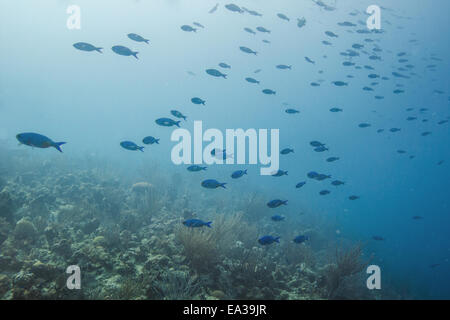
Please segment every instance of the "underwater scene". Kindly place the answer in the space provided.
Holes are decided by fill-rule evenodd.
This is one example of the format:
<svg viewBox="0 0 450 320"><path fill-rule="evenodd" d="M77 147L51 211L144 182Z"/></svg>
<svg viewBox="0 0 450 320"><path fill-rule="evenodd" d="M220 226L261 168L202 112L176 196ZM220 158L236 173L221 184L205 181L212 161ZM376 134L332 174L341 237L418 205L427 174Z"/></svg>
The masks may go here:
<svg viewBox="0 0 450 320"><path fill-rule="evenodd" d="M0 1L0 270L0 300L32 299L87 300L360 300L450 299L450 184L449 1L391 0L93 0Z"/></svg>

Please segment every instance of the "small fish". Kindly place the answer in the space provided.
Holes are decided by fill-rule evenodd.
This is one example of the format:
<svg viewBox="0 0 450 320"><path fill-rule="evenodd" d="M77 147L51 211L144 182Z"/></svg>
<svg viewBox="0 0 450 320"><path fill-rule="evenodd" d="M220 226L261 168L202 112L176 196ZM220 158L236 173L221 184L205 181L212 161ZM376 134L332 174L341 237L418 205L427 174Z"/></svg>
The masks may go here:
<svg viewBox="0 0 450 320"><path fill-rule="evenodd" d="M318 141L311 141L310 144L311 146L316 147L323 147L326 145Z"/></svg>
<svg viewBox="0 0 450 320"><path fill-rule="evenodd" d="M325 33L327 36L336 38L339 36L334 33L330 31L326 31Z"/></svg>
<svg viewBox="0 0 450 320"><path fill-rule="evenodd" d="M332 45L332 43L328 41L325 40L321 42L325 45Z"/></svg>
<svg viewBox="0 0 450 320"><path fill-rule="evenodd" d="M356 64L354 63L349 61L345 61L341 64L344 66L353 66Z"/></svg>
<svg viewBox="0 0 450 320"><path fill-rule="evenodd" d="M285 155L289 154L290 153L294 153L294 150L291 148L286 148L282 150L281 150L280 154Z"/></svg>
<svg viewBox="0 0 450 320"><path fill-rule="evenodd" d="M315 64L315 62L311 59L310 58L305 56L306 57L304 57L307 62L313 64Z"/></svg>
<svg viewBox="0 0 450 320"><path fill-rule="evenodd" d="M195 97L191 99L191 102L198 105L205 105L205 102L207 102L198 97Z"/></svg>
<svg viewBox="0 0 450 320"><path fill-rule="evenodd" d="M254 51L249 48L242 46L239 47L241 51L246 53L251 54L257 55L257 52Z"/></svg>
<svg viewBox="0 0 450 320"><path fill-rule="evenodd" d="M158 139L152 136L148 136L146 137L141 141L145 144L159 144L159 140L161 139Z"/></svg>
<svg viewBox="0 0 450 320"><path fill-rule="evenodd" d="M338 112L342 112L343 110L343 109L335 107L331 108L329 111L334 113Z"/></svg>
<svg viewBox="0 0 450 320"><path fill-rule="evenodd" d="M100 47L96 47L88 43L83 42L79 42L72 45L78 50L90 52L91 51L96 51L100 53L102 53L102 51L100 50L104 49Z"/></svg>
<svg viewBox="0 0 450 320"><path fill-rule="evenodd" d="M306 20L303 16L303 18L299 19L301 18L297 18L297 24L298 28L301 28L305 26L306 24Z"/></svg>
<svg viewBox="0 0 450 320"><path fill-rule="evenodd" d="M188 32L195 32L198 30L188 25L183 25L180 27L183 31Z"/></svg>
<svg viewBox="0 0 450 320"><path fill-rule="evenodd" d="M293 114L300 113L300 111L295 109L293 109L289 108L284 111L289 114Z"/></svg>
<svg viewBox="0 0 450 320"><path fill-rule="evenodd" d="M431 132L427 131L422 133L421 132L421 136L427 136L431 134Z"/></svg>
<svg viewBox="0 0 450 320"><path fill-rule="evenodd" d="M246 80L246 81L250 83L258 84L261 82L253 78L249 77L248 77L244 79Z"/></svg>
<svg viewBox="0 0 450 320"><path fill-rule="evenodd" d="M331 82L336 86L340 86L338 87L344 86L348 86L348 83L341 81L335 81Z"/></svg>
<svg viewBox="0 0 450 320"><path fill-rule="evenodd" d="M290 20L285 14L279 13L277 15L280 19L288 21L290 21Z"/></svg>
<svg viewBox="0 0 450 320"><path fill-rule="evenodd" d="M263 27L260 26L255 29L258 31L264 33L270 33L271 31Z"/></svg>
<svg viewBox="0 0 450 320"><path fill-rule="evenodd" d="M130 33L126 36L132 40L139 42L146 42L144 43L149 44L149 40L144 38L141 36L137 34L133 33Z"/></svg>
<svg viewBox="0 0 450 320"><path fill-rule="evenodd" d="M173 116L177 118L181 118L185 120L186 122L187 117L185 116L180 112L176 110L171 110L170 112Z"/></svg>
<svg viewBox="0 0 450 320"><path fill-rule="evenodd" d="M143 146L139 146L134 143L135 142L127 141L123 141L121 142L120 143L121 147L123 147L125 149L133 151L139 150L139 151L143 152L144 147Z"/></svg>
<svg viewBox="0 0 450 320"><path fill-rule="evenodd" d="M334 162L340 159L339 157L330 157L325 160L328 162Z"/></svg>
<svg viewBox="0 0 450 320"><path fill-rule="evenodd" d="M391 128L389 131L393 133L401 131L401 129L397 128Z"/></svg>
<svg viewBox="0 0 450 320"><path fill-rule="evenodd" d="M330 183L334 186L338 186L346 184L342 181L338 180L335 180Z"/></svg>
<svg viewBox="0 0 450 320"><path fill-rule="evenodd" d="M209 179L201 182L201 186L205 188L211 189L215 189L219 187L226 189L225 184L227 183L223 183L216 181L218 180L213 179Z"/></svg>
<svg viewBox="0 0 450 320"><path fill-rule="evenodd" d="M155 120L156 123L161 126L165 126L168 127L176 125L178 127L180 127L180 121L175 121L169 118L160 118Z"/></svg>
<svg viewBox="0 0 450 320"><path fill-rule="evenodd" d="M209 12L210 14L214 13L217 9L219 5L219 3L217 3Z"/></svg>
<svg viewBox="0 0 450 320"><path fill-rule="evenodd" d="M49 138L43 135L35 133L33 133L27 132L29 133L20 133L16 135L17 140L22 144L38 148L46 148L53 147L59 151L60 152L62 152L60 146L66 143L67 142L54 142Z"/></svg>
<svg viewBox="0 0 450 320"><path fill-rule="evenodd" d="M285 216L275 215L271 217L271 220L278 222L285 220L285 217L283 217Z"/></svg>
<svg viewBox="0 0 450 320"><path fill-rule="evenodd" d="M288 175L288 171L284 171L280 169L280 170L277 171L272 173L272 176L275 177L282 177L280 176Z"/></svg>
<svg viewBox="0 0 450 320"><path fill-rule="evenodd" d="M238 170L232 173L231 177L234 179L236 179L242 177L242 176L247 174L247 169L245 170Z"/></svg>
<svg viewBox="0 0 450 320"><path fill-rule="evenodd" d="M367 123L361 123L357 126L361 128L366 128L371 126L371 124Z"/></svg>
<svg viewBox="0 0 450 320"><path fill-rule="evenodd" d="M197 22L193 22L194 25L201 28L205 28L203 25Z"/></svg>
<svg viewBox="0 0 450 320"><path fill-rule="evenodd" d="M349 200L355 200L360 199L360 197L355 195L351 195L350 197L349 195Z"/></svg>
<svg viewBox="0 0 450 320"><path fill-rule="evenodd" d="M206 72L208 74L215 77L223 77L225 80L227 75L222 73L219 70L215 69L207 69Z"/></svg>
<svg viewBox="0 0 450 320"><path fill-rule="evenodd" d="M192 165L188 167L187 166L187 170L191 172L198 172L203 170L206 171L207 167L203 167L198 165Z"/></svg>
<svg viewBox="0 0 450 320"><path fill-rule="evenodd" d="M310 85L314 87L319 87L320 85L320 84L315 82L311 82Z"/></svg>
<svg viewBox="0 0 450 320"><path fill-rule="evenodd" d="M418 220L425 219L421 216L413 216L412 219L414 220Z"/></svg>
<svg viewBox="0 0 450 320"><path fill-rule="evenodd" d="M223 63L219 63L219 66L223 68L230 69L231 69L231 66L227 64L222 62Z"/></svg>
<svg viewBox="0 0 450 320"><path fill-rule="evenodd" d="M138 52L135 52L128 48L124 46L118 46L118 45L112 47L112 51L119 55L126 56L134 56L137 60L138 58L137 56Z"/></svg>
<svg viewBox="0 0 450 320"><path fill-rule="evenodd" d="M248 8L242 7L243 10L251 15L256 16L262 16L262 14L261 14L256 11L247 9Z"/></svg>
<svg viewBox="0 0 450 320"><path fill-rule="evenodd" d="M271 208L276 208L282 205L287 205L288 200L285 200L276 199L269 201L267 204L268 207Z"/></svg>
<svg viewBox="0 0 450 320"><path fill-rule="evenodd" d="M255 34L257 33L250 28L246 27L245 26L244 30L249 33L254 34Z"/></svg>
<svg viewBox="0 0 450 320"><path fill-rule="evenodd" d="M303 235L298 235L300 236L296 236L293 240L293 242L294 242L298 244L300 244L310 239L308 238L310 237Z"/></svg>
<svg viewBox="0 0 450 320"><path fill-rule="evenodd" d="M276 68L283 70L289 69L289 70L293 67L290 65L286 65L280 64L282 65L277 65Z"/></svg>
<svg viewBox="0 0 450 320"><path fill-rule="evenodd" d="M296 188L299 188L303 187L306 183L306 181L301 181L303 182L300 182L296 184Z"/></svg>
<svg viewBox="0 0 450 320"><path fill-rule="evenodd" d="M211 223L213 222L205 222L199 219L188 219L184 221L183 220L183 224L188 227L193 228L206 226L210 228L211 228Z"/></svg>
<svg viewBox="0 0 450 320"><path fill-rule="evenodd" d="M258 242L262 245L269 245L275 242L279 243L279 241L280 237L275 237L268 235L267 235L258 239Z"/></svg>
<svg viewBox="0 0 450 320"><path fill-rule="evenodd" d="M263 93L269 95L275 95L276 93L276 92L270 89L266 89L262 90Z"/></svg>
<svg viewBox="0 0 450 320"><path fill-rule="evenodd" d="M330 150L324 146L320 146L313 149L315 152L322 152Z"/></svg>
<svg viewBox="0 0 450 320"><path fill-rule="evenodd" d="M376 240L377 241L383 241L386 239L380 236L375 235L371 237L373 238L372 239Z"/></svg>
<svg viewBox="0 0 450 320"><path fill-rule="evenodd" d="M262 71L262 69L258 69L254 71L254 73L258 73Z"/></svg>
<svg viewBox="0 0 450 320"><path fill-rule="evenodd" d="M323 181L323 180L331 178L331 176L330 175L322 174L317 174L314 179L318 181Z"/></svg>
<svg viewBox="0 0 450 320"><path fill-rule="evenodd" d="M318 193L321 195L326 195L330 194L330 191L328 190L323 190Z"/></svg>
<svg viewBox="0 0 450 320"><path fill-rule="evenodd" d="M230 4L225 5L225 8L229 10L229 11L242 13L245 11L243 10L238 6L232 3Z"/></svg>

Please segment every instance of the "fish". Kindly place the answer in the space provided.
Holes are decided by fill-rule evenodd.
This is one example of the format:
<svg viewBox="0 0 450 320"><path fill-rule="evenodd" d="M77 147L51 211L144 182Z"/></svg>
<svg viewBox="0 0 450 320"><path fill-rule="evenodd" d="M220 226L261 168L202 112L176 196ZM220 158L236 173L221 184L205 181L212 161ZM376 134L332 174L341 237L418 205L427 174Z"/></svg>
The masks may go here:
<svg viewBox="0 0 450 320"><path fill-rule="evenodd" d="M211 9L210 10L208 13L212 14L213 13L216 11L219 5L219 3L218 3Z"/></svg>
<svg viewBox="0 0 450 320"><path fill-rule="evenodd" d="M282 150L281 150L280 154L285 155L289 154L290 153L294 153L294 150L291 148L286 148Z"/></svg>
<svg viewBox="0 0 450 320"><path fill-rule="evenodd" d="M335 107L331 108L329 111L334 113L338 112L342 112L343 110L343 109Z"/></svg>
<svg viewBox="0 0 450 320"><path fill-rule="evenodd" d="M277 171L272 173L272 176L275 177L280 177L284 175L288 175L288 171L284 171L280 169L280 170Z"/></svg>
<svg viewBox="0 0 450 320"><path fill-rule="evenodd" d="M275 242L279 243L279 241L280 237L275 237L268 235L267 235L258 239L258 242L262 245L269 245Z"/></svg>
<svg viewBox="0 0 450 320"><path fill-rule="evenodd" d="M290 21L290 20L285 14L279 13L277 15L280 19L288 21Z"/></svg>
<svg viewBox="0 0 450 320"><path fill-rule="evenodd" d="M182 28L180 29L186 32L195 32L198 30L188 25L183 25L179 28Z"/></svg>
<svg viewBox="0 0 450 320"><path fill-rule="evenodd" d="M316 87L320 86L320 84L315 82L311 82L310 85L314 87Z"/></svg>
<svg viewBox="0 0 450 320"><path fill-rule="evenodd" d="M242 177L242 176L247 174L247 169L245 170L238 170L232 173L231 177L234 179L236 179Z"/></svg>
<svg viewBox="0 0 450 320"><path fill-rule="evenodd" d="M284 111L289 114L293 114L300 113L300 111L295 109L289 108Z"/></svg>
<svg viewBox="0 0 450 320"><path fill-rule="evenodd" d="M148 136L146 137L141 141L145 144L159 144L159 140L161 139L158 139L152 136Z"/></svg>
<svg viewBox="0 0 450 320"><path fill-rule="evenodd" d="M328 41L324 40L321 42L325 45L332 45L332 43Z"/></svg>
<svg viewBox="0 0 450 320"><path fill-rule="evenodd" d="M350 201L351 200L355 200L360 199L360 197L355 195L352 195L348 197Z"/></svg>
<svg viewBox="0 0 450 320"><path fill-rule="evenodd" d="M371 126L371 124L367 123L361 123L357 126L361 128L366 128Z"/></svg>
<svg viewBox="0 0 450 320"><path fill-rule="evenodd" d="M181 118L185 120L186 122L187 117L185 116L180 112L176 110L171 110L170 112L173 116L177 118Z"/></svg>
<svg viewBox="0 0 450 320"><path fill-rule="evenodd" d="M214 179L209 179L201 182L201 186L205 188L211 189L215 189L221 187L225 189L226 189L225 184L227 183L222 183Z"/></svg>
<svg viewBox="0 0 450 320"><path fill-rule="evenodd" d="M198 172L204 170L202 171L206 171L207 167L203 167L198 165L192 165L188 167L187 166L187 170L191 172Z"/></svg>
<svg viewBox="0 0 450 320"><path fill-rule="evenodd" d="M144 147L143 146L139 146L134 143L135 142L127 141L123 141L121 142L120 143L121 147L123 147L125 149L133 151L139 150L139 151L143 152Z"/></svg>
<svg viewBox="0 0 450 320"><path fill-rule="evenodd" d="M341 26L348 27L352 27L357 26L356 24L346 21L342 22L339 22L338 25Z"/></svg>
<svg viewBox="0 0 450 320"><path fill-rule="evenodd" d="M188 227L193 228L206 226L210 228L211 228L211 223L213 222L205 222L199 219L188 219L184 221L183 220L183 224Z"/></svg>
<svg viewBox="0 0 450 320"><path fill-rule="evenodd" d="M264 39L264 40L261 41L268 44L271 43L269 40Z"/></svg>
<svg viewBox="0 0 450 320"><path fill-rule="evenodd" d="M310 58L305 56L306 57L304 57L306 61L312 64L315 64L315 62L311 59Z"/></svg>
<svg viewBox="0 0 450 320"><path fill-rule="evenodd" d="M323 190L318 193L321 195L327 195L331 192L328 190Z"/></svg>
<svg viewBox="0 0 450 320"><path fill-rule="evenodd" d="M250 28L246 27L245 26L244 30L249 33L254 34L255 34L257 33Z"/></svg>
<svg viewBox="0 0 450 320"><path fill-rule="evenodd" d="M260 26L255 29L258 31L264 33L270 33L271 31L263 27Z"/></svg>
<svg viewBox="0 0 450 320"><path fill-rule="evenodd" d="M206 101L205 101L198 97L193 97L191 100L191 102L195 104L200 105L200 104L205 105Z"/></svg>
<svg viewBox="0 0 450 320"><path fill-rule="evenodd" d="M193 26L194 25L201 28L205 28L203 25L197 22L193 22Z"/></svg>
<svg viewBox="0 0 450 320"><path fill-rule="evenodd" d="M386 239L380 236L375 235L371 237L373 238L372 239L376 240L377 241L383 241Z"/></svg>
<svg viewBox="0 0 450 320"><path fill-rule="evenodd" d="M242 7L243 10L251 15L256 16L262 16L262 14L261 14L256 11L247 9L248 8Z"/></svg>
<svg viewBox="0 0 450 320"><path fill-rule="evenodd" d="M100 47L96 47L91 44L83 42L79 42L72 45L78 50L90 52L92 51L96 51L100 53L104 53L100 50L104 49Z"/></svg>
<svg viewBox="0 0 450 320"><path fill-rule="evenodd" d="M328 162L334 162L340 159L339 157L330 157L325 160Z"/></svg>
<svg viewBox="0 0 450 320"><path fill-rule="evenodd" d="M169 118L159 118L155 120L156 124L161 125L159 126L164 126L168 127L176 125L178 127L180 127L180 121L175 121Z"/></svg>
<svg viewBox="0 0 450 320"><path fill-rule="evenodd" d="M389 131L394 133L402 130L399 128L391 128Z"/></svg>
<svg viewBox="0 0 450 320"><path fill-rule="evenodd" d="M206 72L208 74L215 77L223 77L225 80L227 75L222 73L219 70L215 69L207 69Z"/></svg>
<svg viewBox="0 0 450 320"><path fill-rule="evenodd" d="M425 219L421 216L413 216L412 219L414 220L418 220Z"/></svg>
<svg viewBox="0 0 450 320"><path fill-rule="evenodd" d="M270 95L275 95L276 93L276 92L270 89L264 89L261 91L265 94Z"/></svg>
<svg viewBox="0 0 450 320"><path fill-rule="evenodd" d="M325 31L325 33L327 36L336 38L339 36L334 33L330 31Z"/></svg>
<svg viewBox="0 0 450 320"><path fill-rule="evenodd" d="M311 146L316 147L322 147L326 145L318 141L311 141L310 144Z"/></svg>
<svg viewBox="0 0 450 320"><path fill-rule="evenodd" d="M230 4L225 5L225 8L229 10L230 11L235 12L242 13L245 11L238 6L232 3Z"/></svg>
<svg viewBox="0 0 450 320"><path fill-rule="evenodd" d="M342 181L338 180L335 180L330 183L334 186L338 186L346 184Z"/></svg>
<svg viewBox="0 0 450 320"><path fill-rule="evenodd" d="M278 222L285 220L285 217L283 217L285 216L275 215L271 217L271 220Z"/></svg>
<svg viewBox="0 0 450 320"><path fill-rule="evenodd" d="M303 18L297 18L297 27L300 28L304 27L306 24L306 20L303 16Z"/></svg>
<svg viewBox="0 0 450 320"><path fill-rule="evenodd" d="M137 60L138 58L137 56L138 52L135 52L128 48L124 46L117 45L112 47L112 51L119 55L126 56L134 56Z"/></svg>
<svg viewBox="0 0 450 320"><path fill-rule="evenodd" d="M223 63L219 63L219 66L223 68L230 69L231 69L231 66L227 64L222 62Z"/></svg>
<svg viewBox="0 0 450 320"><path fill-rule="evenodd" d="M146 42L144 43L149 44L149 40L144 38L141 36L137 34L133 33L130 33L126 36L132 40L136 41L137 42Z"/></svg>
<svg viewBox="0 0 450 320"><path fill-rule="evenodd" d="M348 61L345 61L341 64L344 66L353 66L356 64Z"/></svg>
<svg viewBox="0 0 450 320"><path fill-rule="evenodd" d="M289 65L285 65L281 64L282 65L277 65L276 68L283 70L289 69L289 70L293 67Z"/></svg>
<svg viewBox="0 0 450 320"><path fill-rule="evenodd" d="M43 135L37 133L27 132L25 133L20 133L16 135L16 139L22 144L33 147L40 148L46 148L53 147L62 153L60 146L67 143L65 142L55 142L49 138Z"/></svg>
<svg viewBox="0 0 450 320"><path fill-rule="evenodd" d="M336 86L348 86L348 83L341 81L333 81L332 83Z"/></svg>
<svg viewBox="0 0 450 320"><path fill-rule="evenodd" d="M306 183L306 181L301 181L303 182L300 182L296 184L296 188L299 188L303 187Z"/></svg>
<svg viewBox="0 0 450 320"><path fill-rule="evenodd" d="M276 208L282 205L287 205L288 200L285 200L276 199L269 201L267 204L268 207L271 208Z"/></svg>
<svg viewBox="0 0 450 320"><path fill-rule="evenodd" d="M298 235L300 236L296 236L293 240L294 243L300 244L310 239L308 238L310 237L303 235Z"/></svg>
<svg viewBox="0 0 450 320"><path fill-rule="evenodd" d="M250 83L258 84L261 82L253 78L249 77L248 77L244 79L246 80L246 81Z"/></svg>
<svg viewBox="0 0 450 320"><path fill-rule="evenodd" d="M249 48L242 46L239 47L241 51L246 53L251 54L257 55L257 52L254 51Z"/></svg>
<svg viewBox="0 0 450 320"><path fill-rule="evenodd" d="M322 152L330 150L324 146L320 146L313 149L315 152Z"/></svg>

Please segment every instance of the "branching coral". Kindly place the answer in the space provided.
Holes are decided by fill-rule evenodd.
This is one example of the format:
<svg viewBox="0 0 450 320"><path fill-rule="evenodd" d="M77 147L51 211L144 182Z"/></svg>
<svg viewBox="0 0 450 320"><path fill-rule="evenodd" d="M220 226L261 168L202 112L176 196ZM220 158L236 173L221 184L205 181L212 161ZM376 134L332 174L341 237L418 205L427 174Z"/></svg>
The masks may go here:
<svg viewBox="0 0 450 320"><path fill-rule="evenodd" d="M199 279L195 276L190 276L187 272L170 270L163 273L155 280L154 280L150 290L151 296L157 299L172 300L185 300L192 299L199 293L201 288Z"/></svg>

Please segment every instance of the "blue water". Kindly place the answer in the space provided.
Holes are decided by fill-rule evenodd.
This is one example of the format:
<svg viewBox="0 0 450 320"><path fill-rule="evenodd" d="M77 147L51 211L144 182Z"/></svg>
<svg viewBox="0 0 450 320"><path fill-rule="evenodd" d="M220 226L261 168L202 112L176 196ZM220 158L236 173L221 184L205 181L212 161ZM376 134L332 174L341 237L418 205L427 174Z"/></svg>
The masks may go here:
<svg viewBox="0 0 450 320"><path fill-rule="evenodd" d="M29 147L17 145L15 134L22 132L39 132L57 141L67 141L60 156L55 150L30 148L28 156L75 158L86 155L98 157L133 175L142 163L157 163L159 171L168 176L178 173L187 177L186 166L175 166L170 159L172 128L157 126L154 119L170 116L169 110L178 109L189 118L180 125L192 132L194 120L202 120L204 128L280 129L280 148L291 147L295 149L294 155L280 156L280 169L289 171L288 177L259 176L259 165L213 165L202 176L188 177L190 189L200 188L201 179L212 178L227 182L228 190L213 190L215 199L234 202L225 192L244 195L256 190L270 198L289 199L289 205L278 211L295 221L300 210L328 223L332 231L328 236L337 241L342 238L365 242L365 251L382 270L382 284L405 290L415 298L450 299L449 230L450 223L449 192L450 170L449 125L438 121L449 119L449 21L450 3L444 0L352 1L327 1L337 10L327 12L312 1L246 1L236 0L235 4L262 12L262 18L228 11L223 1L57 1L3 1L0 6L0 37L2 48L0 55L0 138L3 144L14 150ZM366 21L365 9L372 4L382 6L382 33L360 34L354 31L367 28L358 24L357 20ZM144 153L126 151L119 146L119 141L130 140L139 143L147 134L161 138L160 146L147 146ZM376 45L381 61L371 61L365 53L350 59L339 54L359 42L369 54ZM67 7L76 3L81 9L81 30L70 30L66 27ZM313 170L347 182L344 186L332 187L329 180L318 182L307 178L306 173ZM139 52L138 59L116 55L110 48L114 45L123 45ZM77 51L72 44L83 41L103 48L103 53ZM197 21L206 27L195 32L183 32L179 26ZM313 140L324 142L331 150L317 154L308 143ZM239 181L231 181L230 172L246 167L249 174ZM271 34L249 34L242 28L263 26L271 30ZM134 42L125 36L132 31L150 40L150 45ZM227 74L227 79L213 78L204 72L209 68L215 68ZM206 100L206 106L193 105L189 100L196 96ZM257 56L241 52L238 46L246 46L258 52ZM370 73L387 76L390 80L368 79ZM357 27L339 27L337 22L353 21ZM342 61L351 61L364 68L344 67ZM290 115L283 111L289 107L300 110L300 114ZM407 63L399 63L398 52L406 52ZM410 79L395 78L392 71L410 75ZM252 77L262 82L258 85L247 83L244 77ZM306 17L306 26L297 28L297 18ZM339 80L348 82L348 86L337 87L330 82ZM362 91L372 82L378 82L373 92ZM260 91L266 88L274 89L277 95L265 95ZM275 69L278 64L292 65L292 70ZM323 33L328 30L337 34L339 38L329 38ZM341 158L331 164L324 160L332 155ZM289 22L276 17L281 12L290 17ZM294 185L300 181L308 181L299 191ZM220 4L215 14L207 13L216 3ZM231 69L220 69L220 61L231 65ZM323 188L332 191L328 196L318 195ZM406 64L415 66L410 70L396 70ZM342 108L343 112L333 113L328 110L332 107ZM372 125L367 128L358 128L363 121ZM373 235L383 236L384 241L374 241ZM406 121L407 116L417 116L417 121ZM347 200L353 194L361 197L355 201ZM321 40L331 41L333 46L322 45ZM394 89L403 89L405 93L393 94ZM306 63L305 56L314 60L315 64ZM393 126L402 130L395 133L389 131ZM365 70L363 65L371 65L375 70ZM309 84L323 80L317 88ZM373 99L375 95L385 96L382 100ZM422 220L413 220L412 216L422 216ZM373 43L363 42L367 38L374 39ZM422 136L424 131L430 131L432 135ZM401 148L406 154L396 153Z"/></svg>

